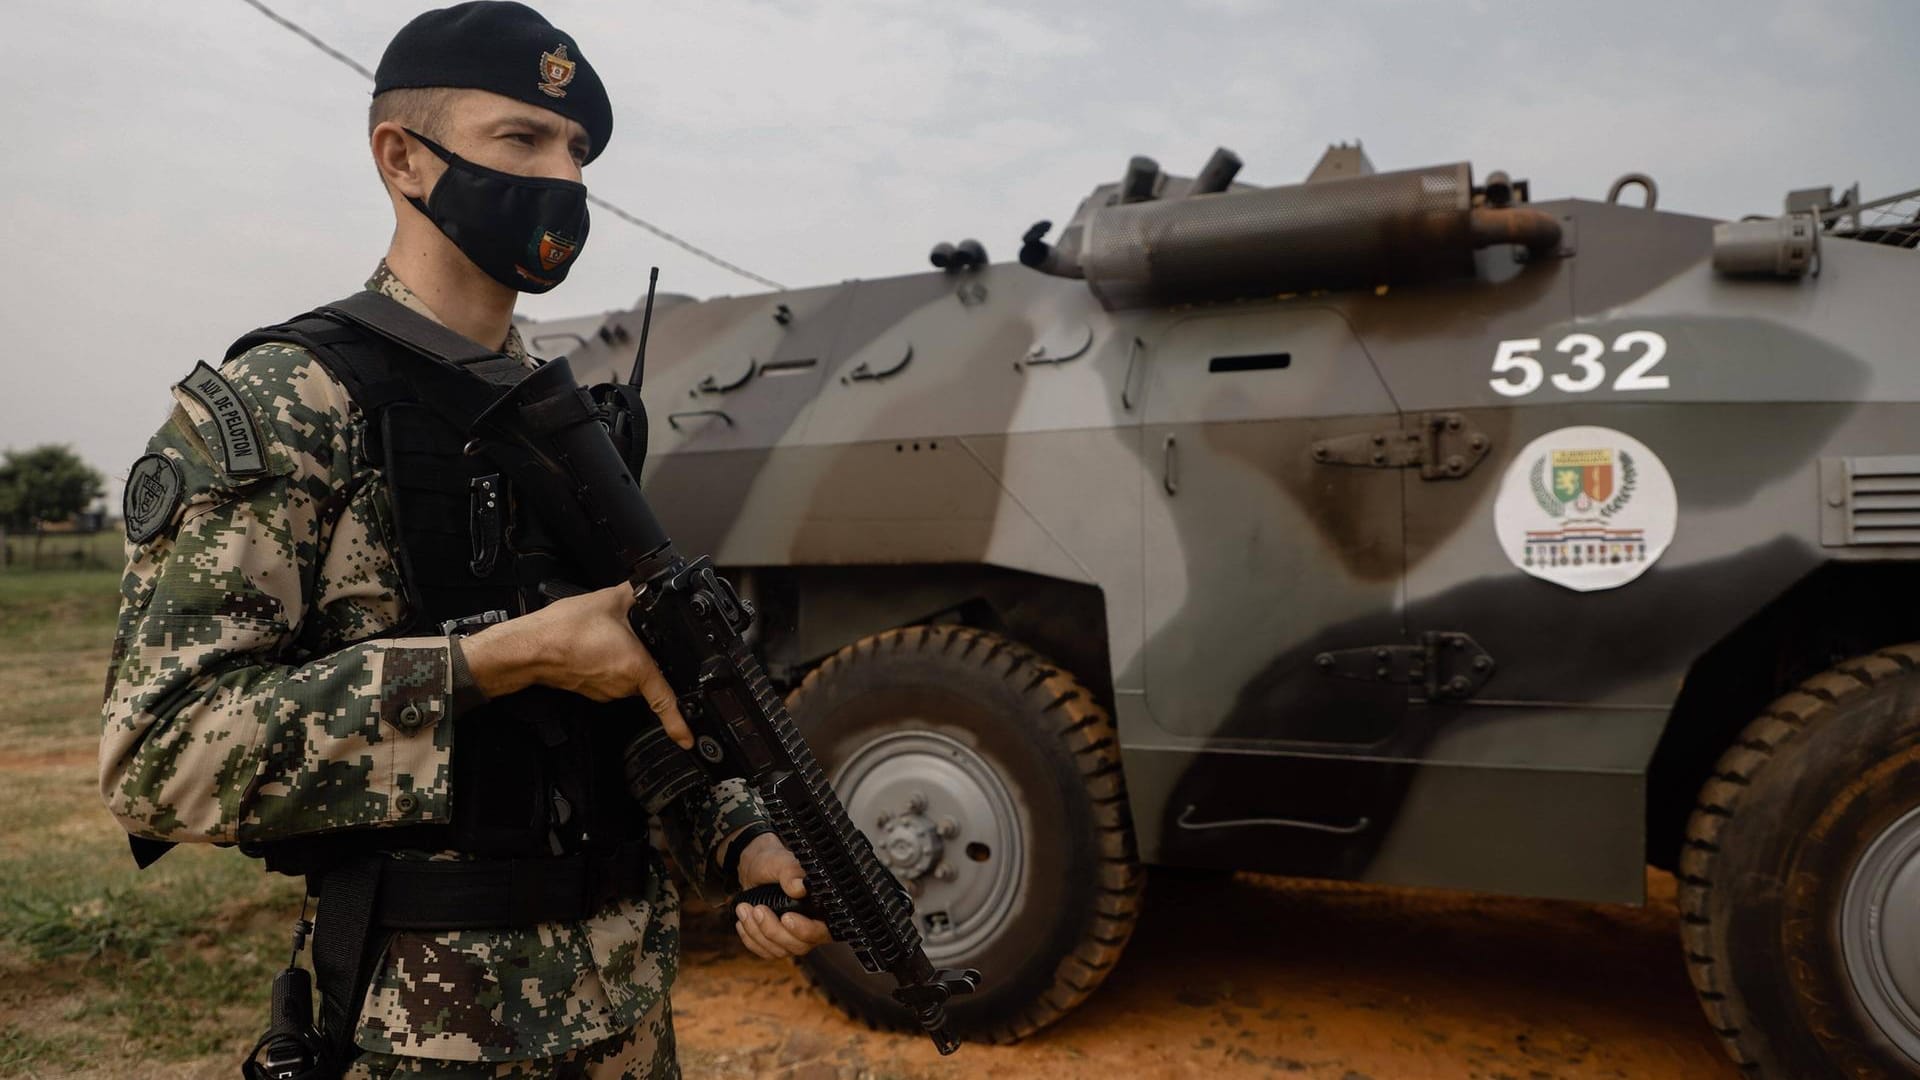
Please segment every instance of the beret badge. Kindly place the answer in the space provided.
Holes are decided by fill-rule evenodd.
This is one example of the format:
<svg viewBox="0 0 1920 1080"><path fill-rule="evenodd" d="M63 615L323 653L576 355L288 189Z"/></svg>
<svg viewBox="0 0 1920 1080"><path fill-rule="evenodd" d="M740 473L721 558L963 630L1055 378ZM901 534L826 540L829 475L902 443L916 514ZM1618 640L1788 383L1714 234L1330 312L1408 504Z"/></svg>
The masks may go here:
<svg viewBox="0 0 1920 1080"><path fill-rule="evenodd" d="M540 73L543 81L539 85L540 90L551 97L560 98L566 96L565 86L574 78L576 63L568 57L566 44L561 43L553 51L542 54L540 60Z"/></svg>

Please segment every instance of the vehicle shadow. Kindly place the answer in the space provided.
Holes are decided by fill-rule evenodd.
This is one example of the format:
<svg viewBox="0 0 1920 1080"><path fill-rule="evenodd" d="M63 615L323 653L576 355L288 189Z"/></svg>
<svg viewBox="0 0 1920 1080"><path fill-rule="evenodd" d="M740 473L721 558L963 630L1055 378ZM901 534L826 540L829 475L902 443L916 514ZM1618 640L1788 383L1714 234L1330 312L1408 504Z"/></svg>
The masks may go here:
<svg viewBox="0 0 1920 1080"><path fill-rule="evenodd" d="M1151 876L1144 914L1126 955L1084 1008L1032 1041L1076 1040L1097 1032L1142 1034L1174 1020L1192 1052L1224 1051L1226 1060L1292 1072L1369 1077L1737 1077L1693 998L1678 943L1671 876L1650 872L1646 908L1481 896L1469 893L1300 881L1252 875L1206 877L1165 870Z"/></svg>

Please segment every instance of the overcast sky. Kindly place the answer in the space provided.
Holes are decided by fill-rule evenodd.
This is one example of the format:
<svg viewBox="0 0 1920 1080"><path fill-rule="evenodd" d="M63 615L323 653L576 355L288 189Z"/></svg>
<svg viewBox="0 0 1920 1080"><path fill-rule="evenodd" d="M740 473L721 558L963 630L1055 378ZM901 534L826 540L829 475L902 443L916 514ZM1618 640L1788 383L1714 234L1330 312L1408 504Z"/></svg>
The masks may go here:
<svg viewBox="0 0 1920 1080"><path fill-rule="evenodd" d="M1115 178L1135 152L1189 175L1218 144L1242 155L1245 181L1265 185L1301 180L1330 141L1359 139L1382 171L1460 160L1532 179L1535 198L1600 197L1617 174L1643 170L1659 180L1661 206L1720 217L1777 212L1788 188L1860 182L1868 198L1920 187L1920 141L1903 134L1920 99L1920 3L1913 0L1626 0L1604 3L1503 0L1108 0L1104 2L548 0L535 6L578 39L614 98L616 133L585 179L593 191L758 273L793 286L919 271L933 242L975 235L1002 261L1034 219L1064 220L1091 185ZM66 441L109 476L121 476L170 408L167 387L240 334L356 289L385 248L392 218L365 148L366 81L237 0L5 0L9 40L0 73L0 180L12 242L0 319L9 354L0 405L0 448ZM704 296L762 289L602 214L566 285L521 307L542 318L629 306L643 292L647 266L661 265L663 289ZM394 30L428 3L386 0L266 0L371 69Z"/></svg>

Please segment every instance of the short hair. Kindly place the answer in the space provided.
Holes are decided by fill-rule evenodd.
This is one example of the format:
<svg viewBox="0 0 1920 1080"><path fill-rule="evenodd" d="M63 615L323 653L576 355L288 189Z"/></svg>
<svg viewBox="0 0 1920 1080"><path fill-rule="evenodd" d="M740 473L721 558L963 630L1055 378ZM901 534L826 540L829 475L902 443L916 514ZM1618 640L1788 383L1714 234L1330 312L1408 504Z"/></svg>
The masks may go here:
<svg viewBox="0 0 1920 1080"><path fill-rule="evenodd" d="M416 87L387 90L373 97L369 110L368 134L382 122L393 121L438 142L445 142L451 120L452 102L458 90L448 87Z"/></svg>

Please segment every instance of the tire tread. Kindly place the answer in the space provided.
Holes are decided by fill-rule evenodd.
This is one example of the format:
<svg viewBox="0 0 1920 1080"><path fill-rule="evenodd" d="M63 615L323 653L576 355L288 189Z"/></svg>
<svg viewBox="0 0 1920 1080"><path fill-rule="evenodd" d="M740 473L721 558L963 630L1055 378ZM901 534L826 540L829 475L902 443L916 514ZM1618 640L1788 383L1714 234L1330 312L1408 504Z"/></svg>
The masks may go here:
<svg viewBox="0 0 1920 1080"><path fill-rule="evenodd" d="M1719 841L1728 824L1738 816L1745 793L1766 767L1790 753L1810 729L1825 722L1842 706L1884 682L1920 666L1920 643L1898 646L1848 660L1806 680L1771 703L1722 754L1702 788L1689 819L1676 872L1682 944L1689 976L1708 1021L1730 1058L1745 1073L1756 1076L1762 1068L1755 1027L1722 975L1725 965L1716 942L1712 917L1715 861L1721 851Z"/></svg>

